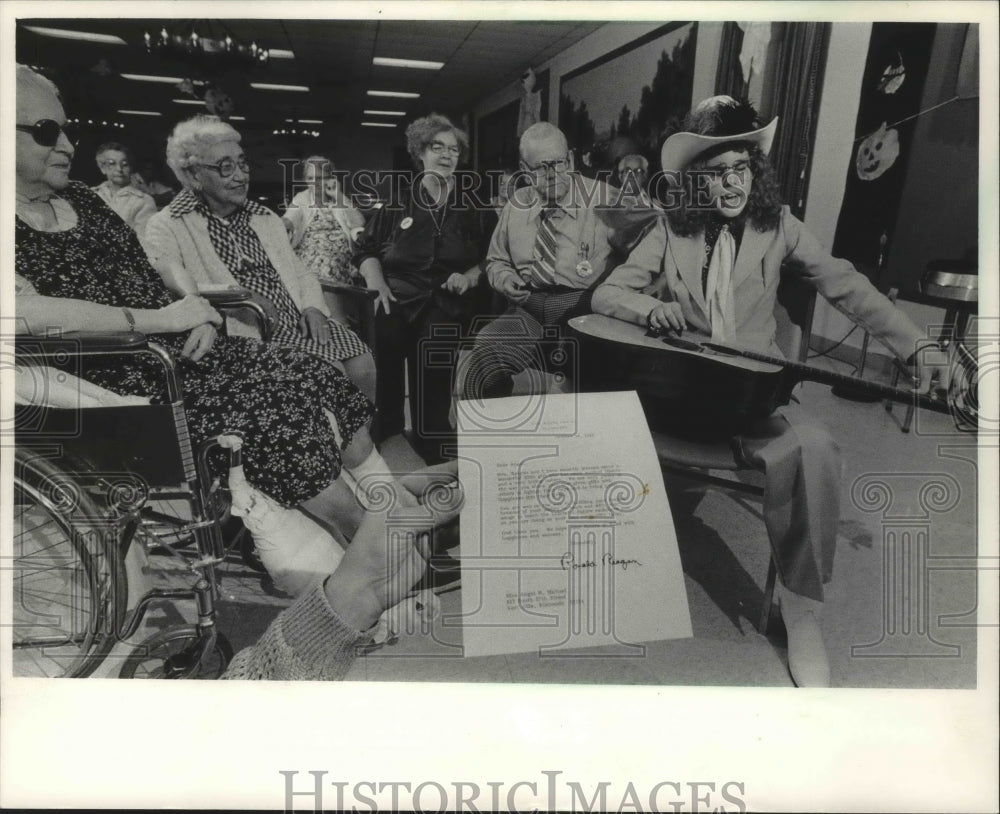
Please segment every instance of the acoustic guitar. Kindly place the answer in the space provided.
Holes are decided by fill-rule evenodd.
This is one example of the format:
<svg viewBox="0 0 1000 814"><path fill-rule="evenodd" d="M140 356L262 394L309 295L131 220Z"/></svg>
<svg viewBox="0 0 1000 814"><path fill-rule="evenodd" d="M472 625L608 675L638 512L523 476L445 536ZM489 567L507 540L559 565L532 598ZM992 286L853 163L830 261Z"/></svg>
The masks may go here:
<svg viewBox="0 0 1000 814"><path fill-rule="evenodd" d="M709 437L726 437L744 430L751 422L770 416L777 408L789 402L794 386L806 380L874 393L881 397L943 413L951 412L947 400L852 377L733 346L718 344L700 336L657 335L637 325L595 313L570 319L569 327L579 342L580 357L579 386L581 391L636 390L644 407L651 429Z"/></svg>

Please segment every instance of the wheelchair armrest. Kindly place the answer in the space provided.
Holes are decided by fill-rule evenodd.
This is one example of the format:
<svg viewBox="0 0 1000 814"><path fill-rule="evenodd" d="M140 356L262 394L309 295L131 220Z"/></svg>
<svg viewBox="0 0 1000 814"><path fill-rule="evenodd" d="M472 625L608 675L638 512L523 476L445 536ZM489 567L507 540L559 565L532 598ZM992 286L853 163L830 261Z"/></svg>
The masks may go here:
<svg viewBox="0 0 1000 814"><path fill-rule="evenodd" d="M144 350L148 348L148 340L145 334L137 332L120 331L110 332L68 332L58 336L48 336L20 335L15 338L15 356L20 357L47 357L83 354L102 354L126 351Z"/></svg>
<svg viewBox="0 0 1000 814"><path fill-rule="evenodd" d="M321 287L324 292L336 293L371 301L375 300L378 296L376 291L365 287L341 284L328 280L321 279L320 282Z"/></svg>
<svg viewBox="0 0 1000 814"><path fill-rule="evenodd" d="M223 307L239 307L244 306L253 299L250 291L244 288L233 286L222 289L199 290L199 295L205 299L216 308Z"/></svg>
<svg viewBox="0 0 1000 814"><path fill-rule="evenodd" d="M272 325L267 313L261 304L253 298L252 294L248 289L236 286L231 286L226 288L199 290L199 295L208 301L213 307L222 312L247 309L253 312L256 318L262 341L269 341L272 331Z"/></svg>

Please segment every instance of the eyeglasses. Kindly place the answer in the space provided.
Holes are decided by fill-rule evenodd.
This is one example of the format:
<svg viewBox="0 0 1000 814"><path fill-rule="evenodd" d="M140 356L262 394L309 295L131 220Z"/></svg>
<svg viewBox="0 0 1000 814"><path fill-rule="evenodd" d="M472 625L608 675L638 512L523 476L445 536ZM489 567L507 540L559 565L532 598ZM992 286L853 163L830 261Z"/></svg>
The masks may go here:
<svg viewBox="0 0 1000 814"><path fill-rule="evenodd" d="M446 152L450 155L455 156L459 156L461 151L459 146L446 144L435 140L428 145L429 149L434 153L439 155Z"/></svg>
<svg viewBox="0 0 1000 814"><path fill-rule="evenodd" d="M569 160L567 156L559 159L539 162L536 166L530 166L525 162L524 167L531 173L537 177L546 177L550 171L556 174L560 174L566 171L569 166Z"/></svg>
<svg viewBox="0 0 1000 814"><path fill-rule="evenodd" d="M215 164L199 164L200 167L211 169L218 173L221 178L227 178L232 176L238 167L243 173L249 173L250 169L250 165L246 158L242 156L235 161L233 159L227 158Z"/></svg>
<svg viewBox="0 0 1000 814"><path fill-rule="evenodd" d="M718 181L732 173L738 175L741 180L745 178L747 173L751 170L749 160L739 160L730 165L721 164L698 168L698 172L704 173L714 180Z"/></svg>
<svg viewBox="0 0 1000 814"><path fill-rule="evenodd" d="M55 147L58 142L60 133L64 134L71 145L76 145L79 139L76 126L72 124L61 124L54 120L48 119L42 119L31 125L16 124L16 130L30 134L37 145L50 148Z"/></svg>

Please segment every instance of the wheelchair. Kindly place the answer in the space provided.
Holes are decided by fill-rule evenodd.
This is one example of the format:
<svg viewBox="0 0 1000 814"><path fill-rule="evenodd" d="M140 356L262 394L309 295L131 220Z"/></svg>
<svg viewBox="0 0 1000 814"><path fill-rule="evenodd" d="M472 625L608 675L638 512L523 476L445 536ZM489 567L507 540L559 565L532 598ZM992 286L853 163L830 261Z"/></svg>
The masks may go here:
<svg viewBox="0 0 1000 814"><path fill-rule="evenodd" d="M208 457L219 446L217 436L193 449L174 365L168 353L140 333L64 334L58 337L16 336L15 356L18 366L45 365L51 370L74 374L84 361L110 356L122 361L150 355L162 365L169 401L153 405L74 408L18 405L15 409L12 630L14 676L87 677L99 669L119 643L128 644L116 674L122 678L212 679L222 675L232 656L232 647L215 625L221 584L218 569L237 539L225 544L222 528L229 515L228 492L209 474ZM132 598L144 558L165 556L182 563L190 587L153 587ZM130 643L153 604L193 602L193 614L170 613L167 627L134 644ZM267 333L267 317L245 290L236 289L208 296L217 309L250 309Z"/></svg>

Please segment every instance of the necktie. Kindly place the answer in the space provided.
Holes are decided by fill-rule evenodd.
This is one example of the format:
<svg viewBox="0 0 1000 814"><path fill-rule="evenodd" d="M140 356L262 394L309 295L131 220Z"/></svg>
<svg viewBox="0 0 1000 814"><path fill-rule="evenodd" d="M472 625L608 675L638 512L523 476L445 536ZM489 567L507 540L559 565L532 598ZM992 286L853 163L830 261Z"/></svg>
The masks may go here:
<svg viewBox="0 0 1000 814"><path fill-rule="evenodd" d="M555 280L556 255L557 239L554 222L557 208L541 209L539 216L539 224L533 251L533 262L530 272L531 276L528 282L536 286L545 286L554 284Z"/></svg>
<svg viewBox="0 0 1000 814"><path fill-rule="evenodd" d="M706 289L706 295L713 341L723 342L732 337L735 330L735 308L732 287L732 275L735 259L735 242L726 224L721 230L710 260Z"/></svg>

